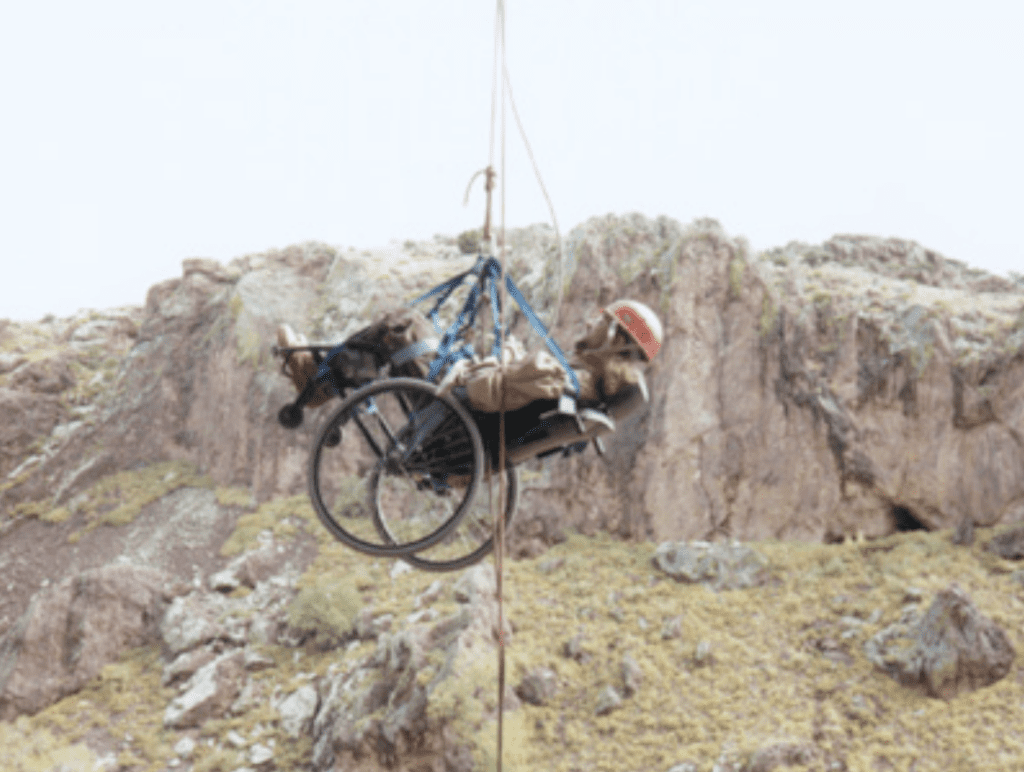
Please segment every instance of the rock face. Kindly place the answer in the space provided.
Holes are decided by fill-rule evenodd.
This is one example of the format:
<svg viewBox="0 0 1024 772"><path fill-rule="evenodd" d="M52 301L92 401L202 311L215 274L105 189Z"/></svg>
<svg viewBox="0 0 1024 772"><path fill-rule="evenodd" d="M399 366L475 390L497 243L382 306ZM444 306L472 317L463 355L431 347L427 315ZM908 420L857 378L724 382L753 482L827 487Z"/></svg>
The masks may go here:
<svg viewBox="0 0 1024 772"><path fill-rule="evenodd" d="M949 699L961 693L978 689L994 683L1008 674L1016 653L1005 632L978 611L965 592L954 583L938 594L923 618L919 619L914 608L909 608L899 622L882 630L867 643L868 658L894 678L907 685L922 685L931 696Z"/></svg>
<svg viewBox="0 0 1024 772"><path fill-rule="evenodd" d="M651 413L631 433L619 432L610 456L619 463L611 480L600 462L584 457L558 481L581 478L579 509L599 507L595 527L656 538L765 538L832 539L857 532L879 536L910 524L936 528L955 526L968 517L983 525L1024 517L1024 457L1020 440L1024 425L1024 296L1019 285L973 270L904 241L839 236L819 248L796 244L756 258L713 223L699 222L684 230L667 220L594 219L576 231L576 256L586 270L576 270L568 298L573 309L586 298L599 304L621 295L637 297L662 312L667 340L654 366ZM597 498L615 500L617 513L599 506Z"/></svg>
<svg viewBox="0 0 1024 772"><path fill-rule="evenodd" d="M671 219L630 216L592 218L567 235L559 268L552 231L539 226L510 233L509 270L544 320L553 319L560 286L566 287L557 315L556 337L567 347L582 334L595 308L619 297L637 298L660 312L666 341L650 371L651 409L646 415L608 438L606 459L590 454L546 463L525 491L512 536L512 554L536 554L567 526L652 539L836 539L859 532L871 537L910 527L937 528L1024 520L1024 285L966 267L904 240L839 235L819 247L795 243L757 256L710 219L684 227ZM7 372L0 375L0 411L24 417L0 444L0 510L11 512L26 501L62 505L98 478L115 470L166 459L190 461L220 484L248 486L259 500L303 490L310 430L329 406L310 411L297 432L278 427L274 415L295 394L268 352L277 325L283 321L315 340L335 343L392 307L469 266L451 238L362 254L314 244L237 259L227 267L208 260L185 260L182 277L152 287L145 307L105 318L54 321L32 328L8 324L1 333ZM16 337L44 334L48 345L85 361L107 355L119 364L89 388L56 358L33 362ZM511 313L513 332L532 347L539 345L521 314Z"/></svg>
<svg viewBox="0 0 1024 772"><path fill-rule="evenodd" d="M159 623L174 591L173 583L167 575L144 567L115 564L84 573L40 592L25 615L0 641L0 718L8 719L20 713L31 713L76 690L98 673L103 665L115 660L125 649L159 640Z"/></svg>

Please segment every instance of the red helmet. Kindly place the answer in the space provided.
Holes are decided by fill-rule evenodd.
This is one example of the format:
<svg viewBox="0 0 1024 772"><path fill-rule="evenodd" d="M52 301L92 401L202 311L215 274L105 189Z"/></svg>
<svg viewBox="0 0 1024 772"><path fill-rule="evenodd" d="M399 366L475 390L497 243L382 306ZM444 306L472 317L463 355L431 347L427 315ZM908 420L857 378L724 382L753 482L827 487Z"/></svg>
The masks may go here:
<svg viewBox="0 0 1024 772"><path fill-rule="evenodd" d="M647 362L651 361L660 349L663 339L663 329L659 319L652 309L638 301L624 299L612 302L603 311L617 320L619 324L641 349Z"/></svg>

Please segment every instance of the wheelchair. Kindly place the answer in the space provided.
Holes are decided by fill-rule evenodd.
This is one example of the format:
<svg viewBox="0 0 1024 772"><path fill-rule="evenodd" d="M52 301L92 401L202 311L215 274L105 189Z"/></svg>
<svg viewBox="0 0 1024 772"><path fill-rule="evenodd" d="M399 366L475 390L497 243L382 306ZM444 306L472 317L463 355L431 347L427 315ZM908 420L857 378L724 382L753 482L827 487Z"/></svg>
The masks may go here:
<svg viewBox="0 0 1024 772"><path fill-rule="evenodd" d="M321 523L339 542L373 557L398 558L423 571L458 570L479 562L493 550L492 499L502 487L495 484L499 472L505 476L503 511L506 528L510 526L520 498L519 466L532 459L583 452L591 442L603 454L602 437L644 410L650 398L643 381L608 402L583 406L569 392L556 400L541 400L505 413L504 454L499 452L499 414L475 411L461 387L443 393L435 382L447 367L461 358L478 358L463 336L472 326L483 300L490 296L495 326L495 353L500 358L496 280L501 276L497 260L480 256L474 268L440 285L413 303L440 294L429 316L440 333L437 311L458 285L468 278L476 282L460 315L439 339L421 340L396 352L360 341L358 334L338 345L274 346L271 352L283 358L282 371L296 352L309 351L318 369L294 401L280 409L278 423L290 429L302 424L304 407L330 393L342 400L318 428L311 449L308 470L309 497ZM578 392L576 374L511 280L505 278L510 294L559 360ZM431 357L428 374L413 366L414 357ZM503 454L506 468L498 469Z"/></svg>

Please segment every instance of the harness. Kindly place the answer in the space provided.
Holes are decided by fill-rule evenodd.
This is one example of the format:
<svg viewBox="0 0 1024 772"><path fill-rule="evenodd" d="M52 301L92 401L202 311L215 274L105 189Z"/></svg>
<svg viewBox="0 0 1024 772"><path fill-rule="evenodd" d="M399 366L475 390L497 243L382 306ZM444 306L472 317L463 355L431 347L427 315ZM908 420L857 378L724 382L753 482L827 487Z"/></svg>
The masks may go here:
<svg viewBox="0 0 1024 772"><path fill-rule="evenodd" d="M486 257L481 254L472 268L438 285L410 303L411 307L437 296L437 300L427 315L441 337L436 355L430 366L429 379L435 382L444 368L462 359L474 360L475 353L471 344L458 345L463 331L474 324L485 297L489 299L492 314L494 338L491 355L501 362L501 351L500 302L497 283L502 277L501 264L493 257ZM533 328L565 371L571 381L574 398L579 394L579 382L564 353L511 278L505 275L505 287ZM456 318L446 330L442 330L438 312L454 291L468 279L476 279L466 301ZM417 343L393 355L402 356Z"/></svg>
<svg viewBox="0 0 1024 772"><path fill-rule="evenodd" d="M464 342L463 333L474 325L485 301L489 301L493 326L494 342L490 353L500 362L502 354L501 313L498 284L503 274L498 259L480 254L473 267L443 282L409 303L409 308L436 297L431 309L424 314L431 322L440 337L420 340L392 354L390 358L391 365L400 366L428 352L436 352L429 369L428 380L435 383L446 368L461 360L473 361L477 356L471 343ZM572 401L578 398L580 387L578 379L566 356L510 276L505 276L506 289L532 327L565 371L572 385ZM455 319L445 330L442 326L439 312L444 303L467 281L473 282L469 295ZM332 348L324 355L314 379L316 383L329 382L339 392L338 385L334 381L331 360L353 346L344 342Z"/></svg>

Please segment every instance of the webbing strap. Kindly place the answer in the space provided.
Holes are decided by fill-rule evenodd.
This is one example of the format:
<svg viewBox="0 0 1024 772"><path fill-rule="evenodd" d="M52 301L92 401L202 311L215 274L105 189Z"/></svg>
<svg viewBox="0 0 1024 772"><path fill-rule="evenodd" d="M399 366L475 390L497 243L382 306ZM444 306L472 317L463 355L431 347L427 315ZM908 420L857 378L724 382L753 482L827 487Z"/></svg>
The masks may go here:
<svg viewBox="0 0 1024 772"><path fill-rule="evenodd" d="M335 390L340 394L340 390L337 384L334 380L334 373L330 366L330 360L346 348L345 344L341 343L330 350L324 357L313 379L317 382L329 381Z"/></svg>
<svg viewBox="0 0 1024 772"><path fill-rule="evenodd" d="M492 347L492 354L500 363L502 360L502 346L500 304L497 285L493 280L494 276L492 272L489 283L491 307L492 312L494 341ZM500 276L500 266L497 266L497 276Z"/></svg>
<svg viewBox="0 0 1024 772"><path fill-rule="evenodd" d="M519 306L534 329L542 338L550 351L560 363L571 381L575 395L579 395L580 386L577 376L561 349L551 336L547 329L525 299L510 277L506 276L506 286L510 294Z"/></svg>
<svg viewBox="0 0 1024 772"><path fill-rule="evenodd" d="M480 286L478 282L473 288L465 304L455 320L444 333L435 358L431 364L428 376L429 381L435 381L444 367L463 358L472 360L474 355L473 347L469 343L457 349L453 348L462 329L473 324L476 317L478 300L480 293Z"/></svg>
<svg viewBox="0 0 1024 772"><path fill-rule="evenodd" d="M501 362L501 342L500 301L495 279L500 279L502 272L500 263L493 257L479 256L473 268L442 283L410 303L414 305L437 295L441 295L428 314L439 333L441 331L437 313L440 307L469 275L479 277L457 318L443 334L436 356L431 364L428 379L434 382L444 367L464 358L472 360L475 355L472 346L467 344L457 349L453 348L462 330L473 325L476 318L484 284L487 284L494 325L494 341L491 354ZM505 281L507 289L534 329L539 334L550 351L564 369L572 385L574 393L577 397L580 389L579 381L566 356L510 277L506 276Z"/></svg>
<svg viewBox="0 0 1024 772"><path fill-rule="evenodd" d="M480 263L479 259L477 264L471 269L443 282L430 290L426 293L412 301L409 305L413 306L436 295L441 295L427 314L438 333L442 332L438 315L439 309L447 300L458 286L462 284L466 277L474 274Z"/></svg>

